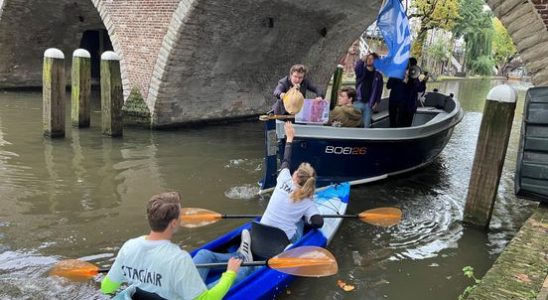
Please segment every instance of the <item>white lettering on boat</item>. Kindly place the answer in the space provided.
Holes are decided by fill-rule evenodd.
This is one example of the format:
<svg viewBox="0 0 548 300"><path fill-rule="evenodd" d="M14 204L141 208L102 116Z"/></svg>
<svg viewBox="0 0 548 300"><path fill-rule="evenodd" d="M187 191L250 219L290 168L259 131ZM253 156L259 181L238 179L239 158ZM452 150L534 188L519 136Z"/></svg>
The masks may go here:
<svg viewBox="0 0 548 300"><path fill-rule="evenodd" d="M366 147L351 147L331 146L326 146L325 151L326 154L347 155L364 155L368 152Z"/></svg>

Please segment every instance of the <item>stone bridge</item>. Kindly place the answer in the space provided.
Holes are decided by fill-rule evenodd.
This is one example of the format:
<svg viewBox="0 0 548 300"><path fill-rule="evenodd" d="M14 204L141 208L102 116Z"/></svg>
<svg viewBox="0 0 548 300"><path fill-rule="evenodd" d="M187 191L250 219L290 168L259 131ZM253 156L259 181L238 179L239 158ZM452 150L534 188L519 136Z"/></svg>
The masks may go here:
<svg viewBox="0 0 548 300"><path fill-rule="evenodd" d="M376 18L382 0L352 0L344 1L322 0L50 0L0 0L0 87L40 86L42 57L45 49L52 47L61 49L67 58L65 67L70 68L70 60L73 50L81 46L91 51L94 62L93 75L98 76L97 60L102 51L112 49L121 57L122 77L127 115L138 115L140 120L155 127L176 126L183 123L249 116L265 112L273 102L271 93L278 79L286 74L292 63L303 63L309 66L311 78L322 86L326 86L337 63L352 42ZM548 62L542 51L548 40L548 0L487 0L488 3L509 31L536 84L548 84L548 71L543 68Z"/></svg>

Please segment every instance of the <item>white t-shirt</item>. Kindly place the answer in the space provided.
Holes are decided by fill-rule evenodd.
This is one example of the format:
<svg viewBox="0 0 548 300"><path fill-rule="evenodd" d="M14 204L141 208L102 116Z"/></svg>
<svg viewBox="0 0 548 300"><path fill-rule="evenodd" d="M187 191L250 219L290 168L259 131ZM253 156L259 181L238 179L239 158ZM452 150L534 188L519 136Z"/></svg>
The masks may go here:
<svg viewBox="0 0 548 300"><path fill-rule="evenodd" d="M304 215L309 220L310 217L319 213L319 212L311 198L306 198L299 201L295 202L289 197L295 188L289 169L283 168L277 178L277 183L268 205L261 219L260 223L276 227L283 230L290 241L296 231L296 224Z"/></svg>
<svg viewBox="0 0 548 300"><path fill-rule="evenodd" d="M121 283L126 282L149 292L153 292L166 299L194 299L208 289L206 287L193 263L191 256L177 245L167 240L153 241L146 240L144 236L143 236L126 241L118 253L117 257L108 274L110 280Z"/></svg>

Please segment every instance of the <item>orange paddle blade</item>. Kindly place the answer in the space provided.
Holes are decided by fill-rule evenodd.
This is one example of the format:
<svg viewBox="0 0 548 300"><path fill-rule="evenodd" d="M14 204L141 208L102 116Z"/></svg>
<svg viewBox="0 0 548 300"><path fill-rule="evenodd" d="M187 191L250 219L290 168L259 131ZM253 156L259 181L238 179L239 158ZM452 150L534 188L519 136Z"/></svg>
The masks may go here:
<svg viewBox="0 0 548 300"><path fill-rule="evenodd" d="M315 277L320 277L333 275L338 272L338 265L336 260L332 253L325 249L320 247L310 246L303 246L286 251L268 260L267 263L270 268L278 270L282 272L298 276Z"/></svg>
<svg viewBox="0 0 548 300"><path fill-rule="evenodd" d="M79 281L84 281L89 279L95 276L99 273L99 268L93 264L85 261L75 259L71 259L58 262L55 266L53 266L49 273L49 275L65 277L71 279Z"/></svg>
<svg viewBox="0 0 548 300"><path fill-rule="evenodd" d="M397 208L388 207L380 208L372 209L362 212L357 216L363 221L375 225L387 227L399 224L401 220L402 211Z"/></svg>
<svg viewBox="0 0 548 300"><path fill-rule="evenodd" d="M222 219L222 215L216 212L209 210L201 208L190 208L186 207L181 209L180 216L180 226L188 228L192 228L204 226L214 223Z"/></svg>

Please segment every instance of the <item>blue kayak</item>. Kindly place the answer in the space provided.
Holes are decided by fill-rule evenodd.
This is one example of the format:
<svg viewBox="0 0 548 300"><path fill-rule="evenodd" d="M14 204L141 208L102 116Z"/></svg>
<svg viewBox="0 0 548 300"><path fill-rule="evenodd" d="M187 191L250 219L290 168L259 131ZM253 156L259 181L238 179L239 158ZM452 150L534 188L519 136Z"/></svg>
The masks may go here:
<svg viewBox="0 0 548 300"><path fill-rule="evenodd" d="M296 277L269 268L265 266L259 268L242 281L232 287L223 299L271 299L278 294L283 292ZM350 194L350 183L344 183L317 190L314 196L314 201L321 214L329 215L338 214L343 215L346 211ZM323 227L319 229L306 229L302 239L288 248L289 249L302 246L315 246L326 247L332 239L342 222L343 218L325 218ZM240 243L240 239L241 231L252 227L250 222L214 240L191 252L192 257L201 249L207 249L217 252L232 252L236 251ZM208 284L218 279L222 270L213 271L210 271L206 281Z"/></svg>

